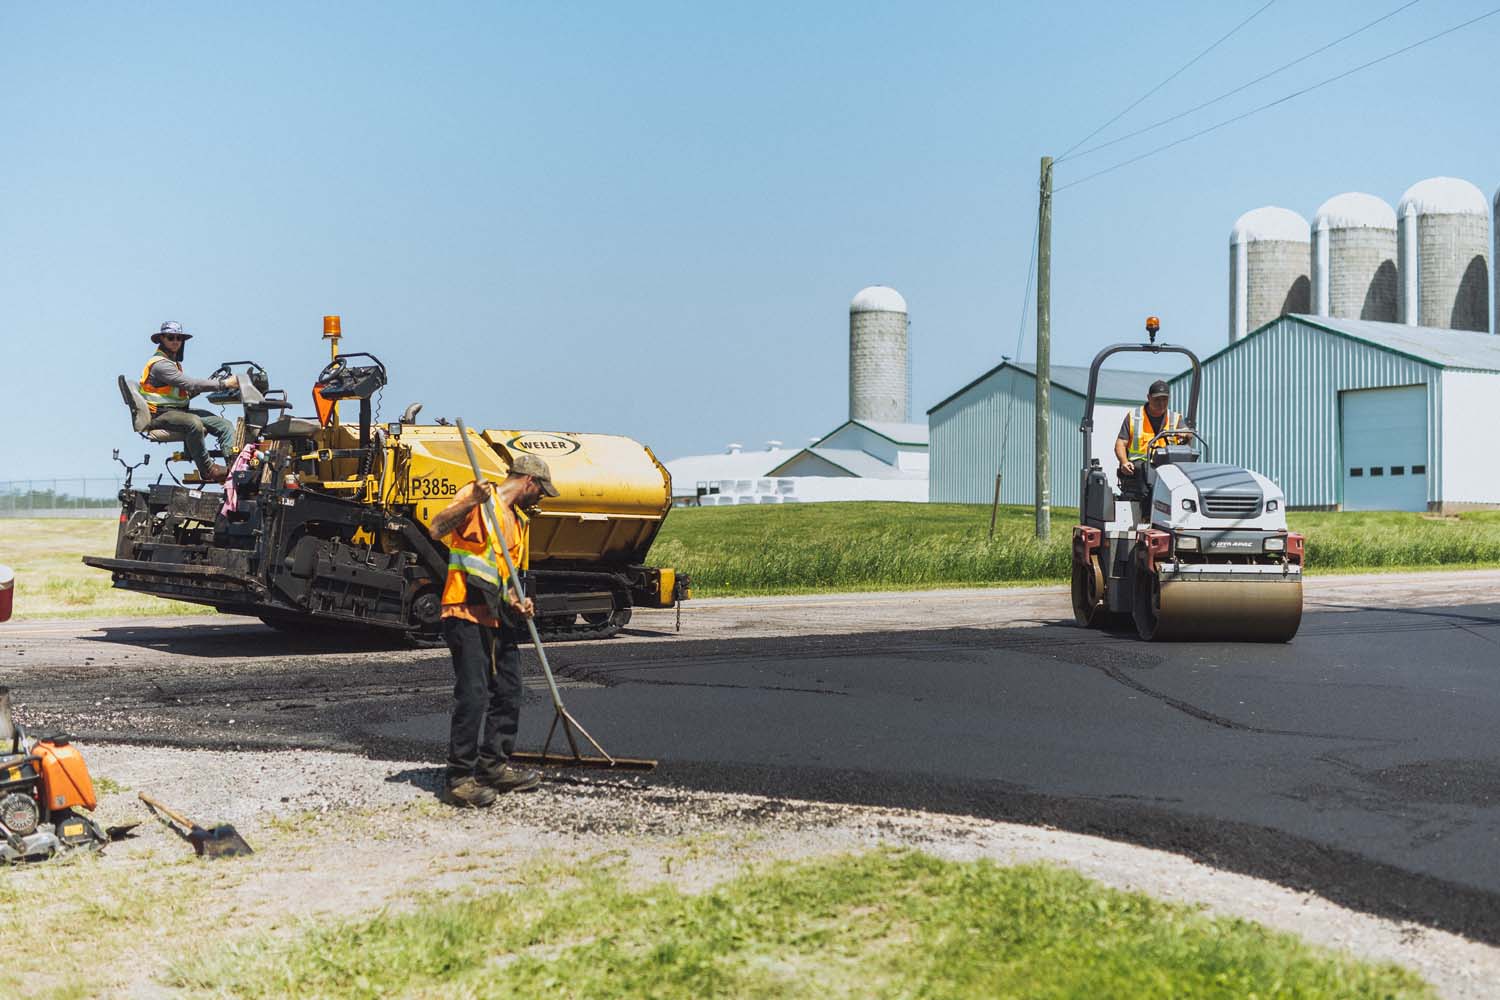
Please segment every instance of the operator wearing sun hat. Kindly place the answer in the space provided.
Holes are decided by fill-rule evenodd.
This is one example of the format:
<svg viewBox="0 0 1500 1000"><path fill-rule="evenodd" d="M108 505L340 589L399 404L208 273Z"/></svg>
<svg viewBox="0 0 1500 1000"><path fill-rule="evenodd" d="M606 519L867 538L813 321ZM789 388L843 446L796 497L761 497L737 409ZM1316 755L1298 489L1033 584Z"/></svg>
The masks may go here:
<svg viewBox="0 0 1500 1000"><path fill-rule="evenodd" d="M217 380L191 378L181 369L185 342L192 337L178 322L169 320L161 324L159 331L149 337L159 348L145 364L139 383L140 392L150 407L152 419L146 430L162 429L182 433L184 449L197 467L201 479L205 482L222 482L226 475L226 467L210 460L204 441L205 433L214 435L222 449L226 441L232 439L234 428L227 419L207 411L188 408L191 397L204 392L237 389L239 382L233 374Z"/></svg>
<svg viewBox="0 0 1500 1000"><path fill-rule="evenodd" d="M1135 476L1136 463L1148 460L1148 443L1159 433L1180 428L1182 424L1181 413L1168 409L1170 390L1167 381L1158 379L1150 385L1145 405L1127 412L1115 444L1115 452L1119 465L1121 478Z"/></svg>

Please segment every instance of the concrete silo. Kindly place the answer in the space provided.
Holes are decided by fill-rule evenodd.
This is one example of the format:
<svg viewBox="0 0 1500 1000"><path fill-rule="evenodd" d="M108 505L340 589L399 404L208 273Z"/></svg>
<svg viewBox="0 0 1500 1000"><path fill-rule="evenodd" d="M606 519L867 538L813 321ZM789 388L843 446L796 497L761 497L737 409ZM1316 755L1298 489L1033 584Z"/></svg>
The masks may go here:
<svg viewBox="0 0 1500 1000"><path fill-rule="evenodd" d="M892 288L876 285L861 290L850 302L849 419L891 422L909 421L908 313L905 299Z"/></svg>
<svg viewBox="0 0 1500 1000"><path fill-rule="evenodd" d="M1397 208L1401 322L1411 325L1485 332L1489 331L1489 208L1483 194L1473 185L1458 178L1436 177L1415 184L1405 192Z"/></svg>
<svg viewBox="0 0 1500 1000"><path fill-rule="evenodd" d="M1494 321L1490 329L1492 333L1500 334L1500 189L1497 189L1493 202L1494 210L1492 217L1492 229L1494 244L1494 254L1490 259L1492 269L1494 273L1494 292L1491 303L1492 307L1495 311Z"/></svg>
<svg viewBox="0 0 1500 1000"><path fill-rule="evenodd" d="M1229 341L1233 343L1264 324L1288 313L1308 313L1311 309L1309 266L1310 230L1308 223L1297 213L1284 208L1265 206L1246 213L1236 221L1230 236L1230 284Z"/></svg>
<svg viewBox="0 0 1500 1000"><path fill-rule="evenodd" d="M1398 316L1397 231L1395 212L1386 202L1369 194L1349 192L1331 198L1318 208L1312 227L1312 307L1315 315L1396 323Z"/></svg>

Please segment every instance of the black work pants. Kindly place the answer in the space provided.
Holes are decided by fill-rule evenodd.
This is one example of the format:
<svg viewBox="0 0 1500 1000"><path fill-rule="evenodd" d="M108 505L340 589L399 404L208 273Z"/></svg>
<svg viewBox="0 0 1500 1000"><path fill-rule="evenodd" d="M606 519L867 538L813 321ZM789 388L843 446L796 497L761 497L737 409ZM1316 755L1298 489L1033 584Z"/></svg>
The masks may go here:
<svg viewBox="0 0 1500 1000"><path fill-rule="evenodd" d="M506 628L489 628L464 619L449 617L442 620L443 634L451 652L455 677L454 700L447 765L447 778L450 783L474 774L477 769L499 768L514 750L522 698L519 650L513 634Z"/></svg>

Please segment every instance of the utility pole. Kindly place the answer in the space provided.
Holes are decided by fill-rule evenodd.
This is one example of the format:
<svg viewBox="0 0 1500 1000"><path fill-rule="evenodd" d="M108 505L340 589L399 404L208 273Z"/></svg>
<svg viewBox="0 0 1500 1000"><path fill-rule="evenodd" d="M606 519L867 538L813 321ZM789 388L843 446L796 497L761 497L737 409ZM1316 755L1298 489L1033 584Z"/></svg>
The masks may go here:
<svg viewBox="0 0 1500 1000"><path fill-rule="evenodd" d="M1038 233L1037 293L1037 336L1035 410L1035 444L1036 466L1035 493L1035 531L1037 540L1046 541L1050 535L1050 270L1053 158L1045 156L1041 158Z"/></svg>

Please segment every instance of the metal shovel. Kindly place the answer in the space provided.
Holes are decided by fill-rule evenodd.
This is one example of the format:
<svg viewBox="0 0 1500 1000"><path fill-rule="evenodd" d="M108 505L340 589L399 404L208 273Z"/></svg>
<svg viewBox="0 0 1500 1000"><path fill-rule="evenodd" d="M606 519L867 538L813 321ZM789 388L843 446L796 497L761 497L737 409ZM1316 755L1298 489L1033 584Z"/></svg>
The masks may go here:
<svg viewBox="0 0 1500 1000"><path fill-rule="evenodd" d="M192 845L197 855L210 858L239 856L253 854L253 850L231 824L221 823L206 829L141 791L137 796L159 820Z"/></svg>

